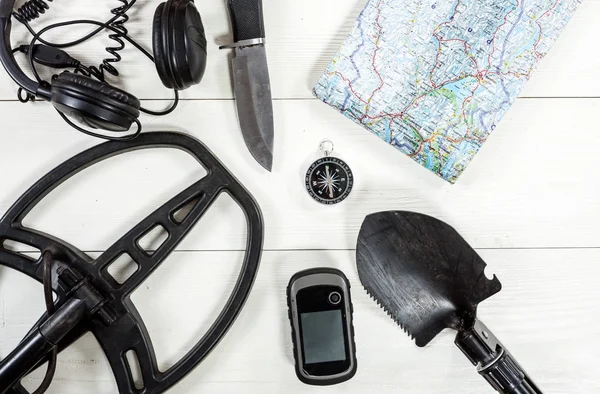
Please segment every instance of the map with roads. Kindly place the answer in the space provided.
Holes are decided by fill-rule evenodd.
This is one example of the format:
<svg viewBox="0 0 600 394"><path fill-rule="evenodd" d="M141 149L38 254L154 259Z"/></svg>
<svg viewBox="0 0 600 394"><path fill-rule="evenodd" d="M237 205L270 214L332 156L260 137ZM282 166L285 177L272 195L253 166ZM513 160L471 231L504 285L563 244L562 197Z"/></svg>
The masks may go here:
<svg viewBox="0 0 600 394"><path fill-rule="evenodd" d="M314 95L446 180L454 183L475 155L518 96L539 60L544 57L582 0L369 0L359 17L353 30L314 88Z"/></svg>

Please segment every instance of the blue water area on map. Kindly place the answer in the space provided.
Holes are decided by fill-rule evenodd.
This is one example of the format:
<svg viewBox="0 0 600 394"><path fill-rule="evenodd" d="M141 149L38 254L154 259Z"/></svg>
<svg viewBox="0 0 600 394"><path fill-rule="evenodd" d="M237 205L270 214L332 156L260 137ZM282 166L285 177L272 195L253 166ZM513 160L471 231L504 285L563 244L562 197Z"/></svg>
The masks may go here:
<svg viewBox="0 0 600 394"><path fill-rule="evenodd" d="M443 88L451 91L456 97L456 101L460 102L464 102L466 98L472 95L472 90L474 85L477 79L470 77L464 79L444 85ZM470 80L473 83L469 83Z"/></svg>

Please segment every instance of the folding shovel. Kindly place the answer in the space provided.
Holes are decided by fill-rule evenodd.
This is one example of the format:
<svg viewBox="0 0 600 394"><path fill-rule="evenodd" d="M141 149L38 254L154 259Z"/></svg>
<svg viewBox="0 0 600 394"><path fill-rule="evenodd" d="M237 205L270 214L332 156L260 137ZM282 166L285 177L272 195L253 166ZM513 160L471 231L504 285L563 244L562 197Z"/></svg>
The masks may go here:
<svg viewBox="0 0 600 394"><path fill-rule="evenodd" d="M476 316L478 304L501 290L501 284L495 275L490 281L484 274L486 264L459 234L449 225L426 215L409 212L382 212L367 216L360 231L357 247L357 264L360 280L369 294L416 342L422 348L446 327L458 331L455 343L496 391L503 394L542 394L540 390L506 349Z"/></svg>

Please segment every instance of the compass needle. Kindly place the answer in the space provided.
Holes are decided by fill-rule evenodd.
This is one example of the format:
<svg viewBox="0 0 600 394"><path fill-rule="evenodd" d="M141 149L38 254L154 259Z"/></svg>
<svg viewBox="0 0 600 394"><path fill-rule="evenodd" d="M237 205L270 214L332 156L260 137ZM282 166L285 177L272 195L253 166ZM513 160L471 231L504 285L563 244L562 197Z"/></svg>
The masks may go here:
<svg viewBox="0 0 600 394"><path fill-rule="evenodd" d="M329 166L326 166L327 181L327 185L329 190L329 195L332 200L334 197L333 189L332 185L333 181L331 175L330 176Z"/></svg>

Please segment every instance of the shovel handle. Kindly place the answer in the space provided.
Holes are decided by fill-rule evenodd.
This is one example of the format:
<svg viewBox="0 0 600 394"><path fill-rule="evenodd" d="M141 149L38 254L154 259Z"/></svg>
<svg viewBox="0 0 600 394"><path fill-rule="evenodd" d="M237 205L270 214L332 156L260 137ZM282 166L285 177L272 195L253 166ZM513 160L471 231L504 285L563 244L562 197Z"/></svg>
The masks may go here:
<svg viewBox="0 0 600 394"><path fill-rule="evenodd" d="M480 375L484 377L497 392L503 394L543 394L541 391L514 358L488 329L477 319L472 329L458 333L456 338L455 343L476 367Z"/></svg>

